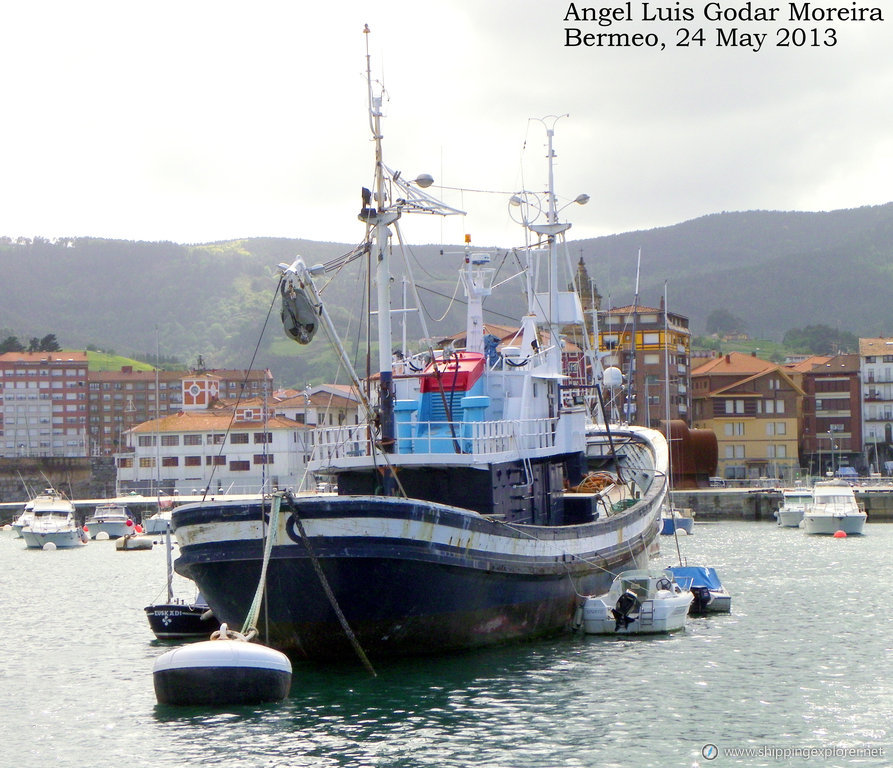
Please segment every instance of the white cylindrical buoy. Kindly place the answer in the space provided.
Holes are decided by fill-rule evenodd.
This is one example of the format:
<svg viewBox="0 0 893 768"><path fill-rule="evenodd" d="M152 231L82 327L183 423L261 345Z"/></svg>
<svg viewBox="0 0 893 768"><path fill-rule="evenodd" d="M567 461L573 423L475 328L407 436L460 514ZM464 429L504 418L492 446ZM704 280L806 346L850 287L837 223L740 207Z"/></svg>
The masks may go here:
<svg viewBox="0 0 893 768"><path fill-rule="evenodd" d="M53 551L57 549L57 547L55 543L51 541L45 543L41 548L45 551Z"/></svg>
<svg viewBox="0 0 893 768"><path fill-rule="evenodd" d="M99 531L95 536L94 540L98 541L102 541L109 540L110 536L106 531Z"/></svg>
<svg viewBox="0 0 893 768"><path fill-rule="evenodd" d="M265 646L241 640L216 639L191 644L166 652L155 661L153 671L154 686L158 703L173 705L209 705L246 704L281 700L287 697L290 688L292 672L290 661L285 654Z"/></svg>

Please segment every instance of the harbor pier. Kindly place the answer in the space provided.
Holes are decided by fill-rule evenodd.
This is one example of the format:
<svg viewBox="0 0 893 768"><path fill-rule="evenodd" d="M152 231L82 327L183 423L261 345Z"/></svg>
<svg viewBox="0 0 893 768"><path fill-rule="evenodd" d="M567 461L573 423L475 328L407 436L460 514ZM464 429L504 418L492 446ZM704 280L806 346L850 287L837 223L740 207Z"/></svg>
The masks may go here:
<svg viewBox="0 0 893 768"><path fill-rule="evenodd" d="M708 488L692 490L671 491L673 505L680 508L690 508L695 512L695 521L712 522L734 520L763 521L775 522L774 514L782 502L782 488ZM893 486L856 486L855 493L857 500L867 513L869 522L893 522Z"/></svg>

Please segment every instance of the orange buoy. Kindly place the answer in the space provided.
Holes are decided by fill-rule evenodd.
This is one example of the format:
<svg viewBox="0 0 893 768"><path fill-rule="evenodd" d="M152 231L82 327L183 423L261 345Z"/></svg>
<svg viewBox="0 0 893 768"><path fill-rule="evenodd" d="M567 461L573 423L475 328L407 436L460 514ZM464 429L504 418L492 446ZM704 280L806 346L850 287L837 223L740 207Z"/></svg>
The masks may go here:
<svg viewBox="0 0 893 768"><path fill-rule="evenodd" d="M847 536L846 532L842 530L837 530L833 535L834 538L846 538Z"/></svg>

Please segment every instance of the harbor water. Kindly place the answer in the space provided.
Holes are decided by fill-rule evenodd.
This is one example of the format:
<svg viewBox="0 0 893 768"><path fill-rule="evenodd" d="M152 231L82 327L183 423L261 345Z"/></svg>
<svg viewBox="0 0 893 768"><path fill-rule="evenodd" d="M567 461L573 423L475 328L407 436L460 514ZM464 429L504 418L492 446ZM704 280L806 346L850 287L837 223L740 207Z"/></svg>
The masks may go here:
<svg viewBox="0 0 893 768"><path fill-rule="evenodd" d="M59 551L28 550L8 532L0 533L0 689L2 693L0 765L21 768L152 768L213 765L231 768L477 766L516 768L571 768L575 766L893 765L893 524L869 524L863 537L813 537L763 521L696 524L694 535L679 537L679 548L690 564L714 565L733 596L732 614L690 619L685 632L661 638L566 637L452 656L375 663L376 678L358 664L323 668L295 663L291 695L284 702L251 707L175 708L156 704L152 676L153 661L172 646L154 641L142 608L164 598L165 554L161 542L149 551L120 552L110 540ZM677 563L676 541L664 535L658 565ZM191 586L179 579L178 590L189 596Z"/></svg>

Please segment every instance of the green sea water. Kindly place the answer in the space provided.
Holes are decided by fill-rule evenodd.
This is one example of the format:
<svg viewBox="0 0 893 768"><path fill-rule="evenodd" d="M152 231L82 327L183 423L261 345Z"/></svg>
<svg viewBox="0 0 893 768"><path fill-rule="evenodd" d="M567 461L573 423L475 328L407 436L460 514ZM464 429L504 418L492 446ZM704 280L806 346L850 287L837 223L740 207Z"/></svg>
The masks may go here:
<svg viewBox="0 0 893 768"><path fill-rule="evenodd" d="M161 707L155 702L152 662L172 646L155 642L144 616L143 606L163 598L165 559L162 544L147 552L118 552L112 542L93 542L77 550L29 551L7 531L0 536L0 766L12 768L161 768L167 766L214 766L260 768L302 766L571 768L575 766L662 766L893 765L893 525L867 525L865 536L840 539L814 537L767 522L696 524L694 535L680 538L680 550L691 564L714 565L733 596L732 615L691 619L684 633L658 638L569 637L446 657L377 662L374 678L359 664L323 667L296 664L290 698L279 704L215 709ZM654 564L672 565L678 557L673 537L661 537L663 553ZM178 589L188 596L189 584L179 580Z"/></svg>

